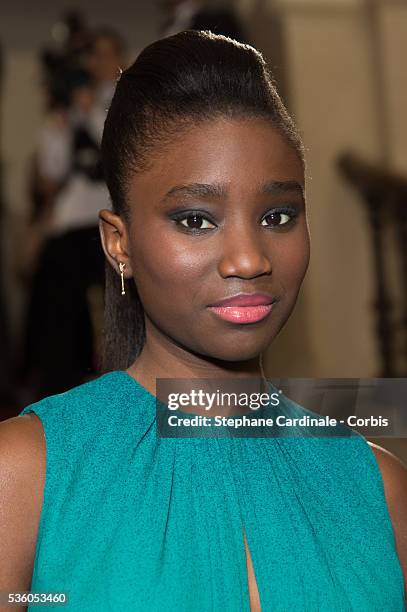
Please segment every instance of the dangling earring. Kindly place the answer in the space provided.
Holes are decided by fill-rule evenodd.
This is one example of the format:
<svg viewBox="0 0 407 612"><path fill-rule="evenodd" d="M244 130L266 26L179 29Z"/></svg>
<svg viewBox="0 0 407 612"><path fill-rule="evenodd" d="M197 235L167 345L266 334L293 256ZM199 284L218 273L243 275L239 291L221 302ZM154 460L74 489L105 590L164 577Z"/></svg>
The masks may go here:
<svg viewBox="0 0 407 612"><path fill-rule="evenodd" d="M121 294L124 295L125 295L124 279L124 275L123 272L126 265L125 263L121 262L120 261L119 265L121 277Z"/></svg>

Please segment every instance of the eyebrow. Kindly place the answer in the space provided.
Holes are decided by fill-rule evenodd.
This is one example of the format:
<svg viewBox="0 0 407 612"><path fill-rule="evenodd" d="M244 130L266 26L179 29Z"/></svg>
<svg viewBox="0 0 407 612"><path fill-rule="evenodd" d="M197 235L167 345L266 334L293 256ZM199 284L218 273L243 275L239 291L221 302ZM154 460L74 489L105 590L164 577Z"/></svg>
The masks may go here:
<svg viewBox="0 0 407 612"><path fill-rule="evenodd" d="M270 181L262 185L261 192L267 194L276 195L294 192L300 193L300 195L304 196L304 188L299 182L295 181Z"/></svg>
<svg viewBox="0 0 407 612"><path fill-rule="evenodd" d="M227 197L227 186L223 184L218 184L193 183L186 185L179 185L172 188L168 191L162 199L162 203L169 199L178 196L210 197L219 199ZM260 186L260 193L275 195L296 192L304 196L304 188L298 181L269 181Z"/></svg>

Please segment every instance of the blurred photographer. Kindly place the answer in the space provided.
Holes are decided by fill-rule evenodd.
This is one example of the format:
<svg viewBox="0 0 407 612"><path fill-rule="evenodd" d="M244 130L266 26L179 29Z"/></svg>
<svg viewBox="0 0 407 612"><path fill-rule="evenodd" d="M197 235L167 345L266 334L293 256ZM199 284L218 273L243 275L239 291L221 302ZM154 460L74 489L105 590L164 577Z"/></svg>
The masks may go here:
<svg viewBox="0 0 407 612"><path fill-rule="evenodd" d="M98 31L90 40L82 57L82 67L70 68L64 75L65 88L69 93L66 104L58 103L49 115L39 135L36 159L36 185L42 184L42 196L39 210L26 241L25 260L19 268L31 284L26 314L23 354L22 377L35 399L49 394L61 392L93 376L97 370L97 331L95 327L95 316L100 312L104 278L104 262L98 230L98 211L110 205L102 173L99 151L106 111L111 99L122 62L120 39L109 30ZM56 367L55 355L62 353L63 366Z"/></svg>

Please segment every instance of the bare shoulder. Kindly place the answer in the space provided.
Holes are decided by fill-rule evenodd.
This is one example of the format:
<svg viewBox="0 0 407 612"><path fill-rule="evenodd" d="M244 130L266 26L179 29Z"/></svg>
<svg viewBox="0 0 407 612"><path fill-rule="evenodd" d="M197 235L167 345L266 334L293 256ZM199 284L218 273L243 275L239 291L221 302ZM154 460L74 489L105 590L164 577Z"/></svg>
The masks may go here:
<svg viewBox="0 0 407 612"><path fill-rule="evenodd" d="M407 594L407 468L400 459L390 452L374 443L368 442L375 456L380 469L383 480L386 500L393 526L398 554L403 571Z"/></svg>
<svg viewBox="0 0 407 612"><path fill-rule="evenodd" d="M369 441L368 443L375 456L381 472L385 489L386 497L389 496L392 505L400 506L400 510L404 510L407 514L407 468L405 464L391 452ZM397 503L399 500L400 504Z"/></svg>
<svg viewBox="0 0 407 612"><path fill-rule="evenodd" d="M31 580L39 522L41 514L46 465L46 450L44 432L40 419L33 413L8 419L0 423L0 590L29 590Z"/></svg>
<svg viewBox="0 0 407 612"><path fill-rule="evenodd" d="M4 450L11 445L11 448L21 451L24 449L28 452L45 450L44 430L39 417L33 413L29 413L22 416L14 417L0 422L0 448Z"/></svg>

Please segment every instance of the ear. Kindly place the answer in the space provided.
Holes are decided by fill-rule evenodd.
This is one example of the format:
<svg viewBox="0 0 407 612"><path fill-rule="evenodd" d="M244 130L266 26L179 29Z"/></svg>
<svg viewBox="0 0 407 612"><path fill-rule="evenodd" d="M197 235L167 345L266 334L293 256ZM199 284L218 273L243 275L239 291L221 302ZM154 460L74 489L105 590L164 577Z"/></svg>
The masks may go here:
<svg viewBox="0 0 407 612"><path fill-rule="evenodd" d="M120 216L107 209L103 209L99 211L99 228L102 246L107 259L118 274L120 274L119 263L125 263L124 276L129 279L133 275L131 265L129 254L129 241L127 227Z"/></svg>

